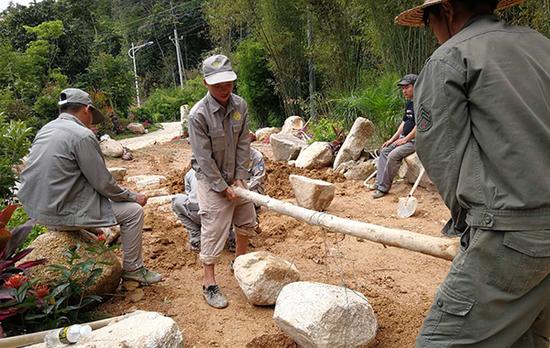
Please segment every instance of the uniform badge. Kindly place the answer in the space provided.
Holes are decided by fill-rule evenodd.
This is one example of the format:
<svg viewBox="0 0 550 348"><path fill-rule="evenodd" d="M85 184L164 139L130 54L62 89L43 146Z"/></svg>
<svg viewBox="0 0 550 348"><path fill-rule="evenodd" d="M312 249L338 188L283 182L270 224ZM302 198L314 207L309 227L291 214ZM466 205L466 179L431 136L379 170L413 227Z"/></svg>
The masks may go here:
<svg viewBox="0 0 550 348"><path fill-rule="evenodd" d="M222 62L218 60L214 60L216 61L212 62L211 66L212 64L212 68L213 67L217 69L218 68L222 65Z"/></svg>
<svg viewBox="0 0 550 348"><path fill-rule="evenodd" d="M239 121L241 118L241 114L237 111L235 111L232 116L234 120Z"/></svg>
<svg viewBox="0 0 550 348"><path fill-rule="evenodd" d="M416 124L418 131L423 132L425 132L429 130L432 126L432 117L430 111L426 109L422 104L420 107L420 109L417 117Z"/></svg>

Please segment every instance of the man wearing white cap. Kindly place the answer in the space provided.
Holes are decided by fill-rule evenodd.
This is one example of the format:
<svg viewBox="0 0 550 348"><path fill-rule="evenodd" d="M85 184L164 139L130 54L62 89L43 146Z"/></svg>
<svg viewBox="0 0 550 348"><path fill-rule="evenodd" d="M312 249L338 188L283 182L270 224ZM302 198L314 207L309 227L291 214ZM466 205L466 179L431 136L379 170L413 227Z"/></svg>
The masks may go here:
<svg viewBox="0 0 550 348"><path fill-rule="evenodd" d="M236 243L236 257L247 252L248 238L255 235L256 217L253 203L238 199L230 185L243 187L248 177L248 166L250 159L250 137L248 127L248 112L246 102L232 92L237 77L228 58L222 55L215 55L208 58L203 62L202 71L208 92L190 111L189 122L189 138L192 149L192 166L195 170L198 183L199 214L201 219L201 247L199 257L204 266L203 295L208 304L216 308L224 308L229 304L216 282L214 266L218 261L227 239L231 224L235 225Z"/></svg>
<svg viewBox="0 0 550 348"><path fill-rule="evenodd" d="M416 83L414 97L417 131L417 152L428 173L451 211L452 221L449 225L461 234L461 250L453 261L450 272L439 288L416 343L418 347L481 347L548 348L550 341L550 175L550 102L550 40L532 29L507 25L493 15L493 11L517 4L524 0L425 0L424 4L401 14L396 19L397 23L413 26L428 25L441 45L426 63Z"/></svg>
<svg viewBox="0 0 550 348"><path fill-rule="evenodd" d="M104 119L100 111L95 108L89 95L80 89L68 88L61 92L59 101L60 115L40 129L33 142L26 166L21 175L21 185L18 196L29 216L39 223L56 230L73 230L120 225L123 254L123 278L138 281L144 284L151 284L161 281L161 275L144 267L142 253L142 228L144 221L143 207L147 202L147 196L120 187L107 169L97 140L90 128Z"/></svg>

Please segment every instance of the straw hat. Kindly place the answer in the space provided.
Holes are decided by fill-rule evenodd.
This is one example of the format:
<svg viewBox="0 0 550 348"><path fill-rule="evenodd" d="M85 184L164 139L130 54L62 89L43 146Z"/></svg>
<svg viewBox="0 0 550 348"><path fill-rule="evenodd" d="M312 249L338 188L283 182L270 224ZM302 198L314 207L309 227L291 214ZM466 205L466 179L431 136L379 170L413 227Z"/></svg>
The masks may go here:
<svg viewBox="0 0 550 348"><path fill-rule="evenodd" d="M395 18L395 23L405 26L420 27L424 27L423 18L424 9L431 6L441 3L444 0L424 0L423 4L403 12ZM521 3L526 0L499 0L496 10L504 9Z"/></svg>

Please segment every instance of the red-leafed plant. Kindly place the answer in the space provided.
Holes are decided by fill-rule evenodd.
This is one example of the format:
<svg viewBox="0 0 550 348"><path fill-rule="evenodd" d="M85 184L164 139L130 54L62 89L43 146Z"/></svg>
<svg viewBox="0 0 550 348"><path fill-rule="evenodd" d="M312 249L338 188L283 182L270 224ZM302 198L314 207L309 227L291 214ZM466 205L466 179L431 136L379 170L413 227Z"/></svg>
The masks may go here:
<svg viewBox="0 0 550 348"><path fill-rule="evenodd" d="M10 317L26 311L30 308L40 306L43 298L48 295L49 291L46 285L39 285L37 281L30 281L26 274L26 270L34 266L46 263L45 259L21 262L20 261L33 250L30 248L18 250L20 246L24 243L34 224L32 220L14 228L11 231L6 227L13 213L17 209L18 205L9 205L0 212L0 323ZM0 338L4 335L0 324Z"/></svg>

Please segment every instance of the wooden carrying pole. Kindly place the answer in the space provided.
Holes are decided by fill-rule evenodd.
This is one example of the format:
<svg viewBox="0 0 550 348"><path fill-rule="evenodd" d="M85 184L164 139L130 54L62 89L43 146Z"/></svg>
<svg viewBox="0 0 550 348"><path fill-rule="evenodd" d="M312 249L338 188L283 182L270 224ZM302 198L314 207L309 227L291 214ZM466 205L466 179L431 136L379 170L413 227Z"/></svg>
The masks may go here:
<svg viewBox="0 0 550 348"><path fill-rule="evenodd" d="M325 213L307 209L238 187L233 187L237 196L255 203L282 214L287 215L309 224L323 227L331 231L353 236L390 246L396 247L418 252L447 260L452 260L458 251L460 241L451 239L435 237L398 229L389 228L339 217Z"/></svg>

